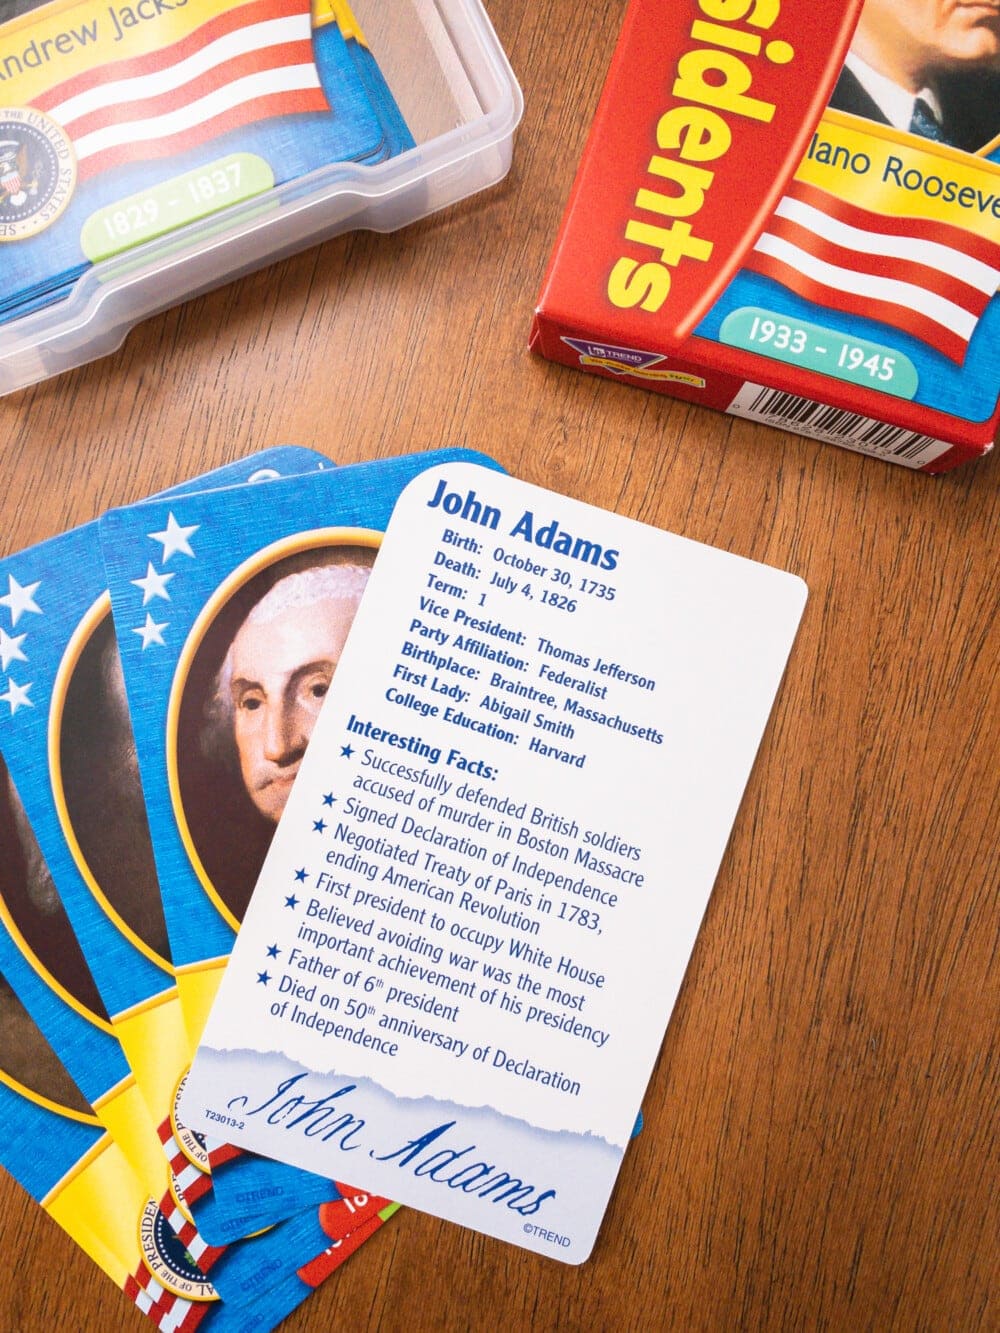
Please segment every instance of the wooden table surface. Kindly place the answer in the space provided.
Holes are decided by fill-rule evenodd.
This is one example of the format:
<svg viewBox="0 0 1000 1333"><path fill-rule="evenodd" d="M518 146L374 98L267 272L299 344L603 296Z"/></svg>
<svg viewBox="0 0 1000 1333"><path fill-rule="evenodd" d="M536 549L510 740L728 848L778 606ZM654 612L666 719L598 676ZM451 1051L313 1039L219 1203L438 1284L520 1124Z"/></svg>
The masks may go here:
<svg viewBox="0 0 1000 1333"><path fill-rule="evenodd" d="M646 1129L629 1150L592 1259L571 1268L406 1209L286 1322L287 1329L790 1329L998 1329L997 1049L998 725L998 456L934 479L825 445L543 363L526 353L529 319L625 6L491 0L491 15L527 97L511 175L498 187L395 235L350 234L143 323L115 355L0 401L0 552L3 556L200 471L275 442L308 443L343 463L463 443L491 452L514 475L803 576L812 595L643 1106ZM0 1183L0 1330L142 1328L141 1317L7 1176Z"/></svg>

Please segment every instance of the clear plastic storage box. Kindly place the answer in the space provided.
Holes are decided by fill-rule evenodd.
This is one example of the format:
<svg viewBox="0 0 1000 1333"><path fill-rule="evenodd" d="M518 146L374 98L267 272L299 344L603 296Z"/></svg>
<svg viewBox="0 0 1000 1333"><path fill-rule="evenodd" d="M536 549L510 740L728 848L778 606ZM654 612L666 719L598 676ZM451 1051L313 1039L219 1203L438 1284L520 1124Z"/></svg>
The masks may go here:
<svg viewBox="0 0 1000 1333"><path fill-rule="evenodd" d="M514 132L524 107L519 87L479 0L354 0L350 7L415 145L372 165L334 162L269 188L266 181L241 202L213 207L203 215L103 258L91 235L91 265L46 305L0 323L0 394L8 393L112 352L139 320L299 250L352 229L393 231L498 182L510 168ZM14 159L18 112L0 105L0 155L7 141L12 162L0 167L8 202L21 187ZM86 221L86 228L128 227L130 214L105 207ZM9 287L15 245L0 244L0 289ZM17 57L58 54L59 47L22 41ZM210 176L178 178L191 195L213 189ZM141 2L127 12L142 15Z"/></svg>

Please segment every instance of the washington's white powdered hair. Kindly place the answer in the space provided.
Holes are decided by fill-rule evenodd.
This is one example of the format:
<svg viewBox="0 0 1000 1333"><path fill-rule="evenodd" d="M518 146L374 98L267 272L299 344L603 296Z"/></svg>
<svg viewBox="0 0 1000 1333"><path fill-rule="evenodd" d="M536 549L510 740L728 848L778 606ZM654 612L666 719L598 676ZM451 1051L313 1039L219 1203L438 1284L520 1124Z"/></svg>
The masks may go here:
<svg viewBox="0 0 1000 1333"><path fill-rule="evenodd" d="M251 610L243 624L268 624L288 609L310 606L327 600L352 601L357 606L364 592L370 572L369 568L347 564L316 567L293 573L279 580Z"/></svg>
<svg viewBox="0 0 1000 1333"><path fill-rule="evenodd" d="M234 647L240 632L247 625L269 624L288 609L305 608L329 601L353 603L352 619L363 594L371 571L369 567L345 564L333 564L309 568L282 577L256 604L246 616L233 638L217 676L210 713L232 717L232 703L229 692L232 680Z"/></svg>

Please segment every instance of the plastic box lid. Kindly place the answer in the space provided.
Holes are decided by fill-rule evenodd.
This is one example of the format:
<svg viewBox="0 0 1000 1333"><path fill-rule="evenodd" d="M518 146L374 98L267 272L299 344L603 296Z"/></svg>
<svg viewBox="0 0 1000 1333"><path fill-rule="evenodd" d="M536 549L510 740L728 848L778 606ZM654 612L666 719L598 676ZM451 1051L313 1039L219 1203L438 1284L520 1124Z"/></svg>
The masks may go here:
<svg viewBox="0 0 1000 1333"><path fill-rule="evenodd" d="M392 232L498 182L510 169L514 133L524 108L521 92L480 0L352 0L352 9L412 135L415 147L377 164L334 163L93 264L65 299L0 326L0 394L9 393L115 351L134 325L146 317L316 243L356 228Z"/></svg>

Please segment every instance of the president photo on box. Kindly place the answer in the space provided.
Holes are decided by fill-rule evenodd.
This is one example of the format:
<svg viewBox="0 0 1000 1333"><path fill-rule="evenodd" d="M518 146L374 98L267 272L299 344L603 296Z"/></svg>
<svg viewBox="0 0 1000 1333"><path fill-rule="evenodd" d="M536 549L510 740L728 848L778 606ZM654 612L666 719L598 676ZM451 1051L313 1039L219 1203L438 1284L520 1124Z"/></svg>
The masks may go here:
<svg viewBox="0 0 1000 1333"><path fill-rule="evenodd" d="M841 74L829 103L833 108L971 152L988 148L1000 133L1000 3L994 0L866 0Z"/></svg>

